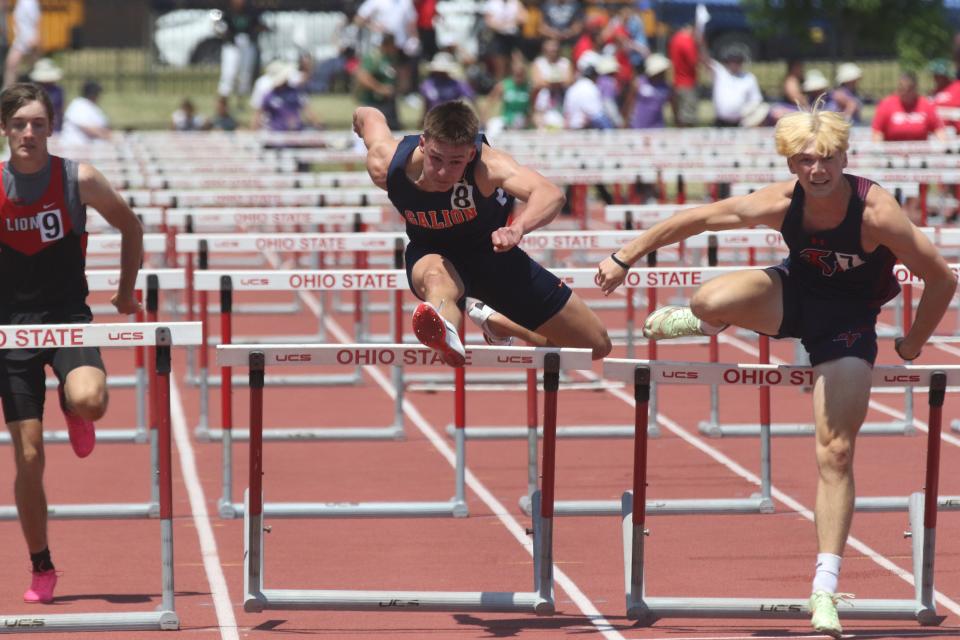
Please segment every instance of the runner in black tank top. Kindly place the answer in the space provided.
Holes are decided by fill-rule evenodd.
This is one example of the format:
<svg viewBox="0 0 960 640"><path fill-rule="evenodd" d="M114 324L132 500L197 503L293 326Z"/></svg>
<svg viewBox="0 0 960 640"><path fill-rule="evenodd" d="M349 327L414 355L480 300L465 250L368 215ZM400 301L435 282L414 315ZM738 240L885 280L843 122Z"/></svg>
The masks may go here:
<svg viewBox="0 0 960 640"><path fill-rule="evenodd" d="M648 230L599 265L598 283L607 295L623 281L626 268L651 251L704 231L765 226L780 230L791 252L783 264L766 269L747 269L710 280L694 294L689 307L662 307L647 318L643 333L653 339L717 333L730 324L775 336L800 338L814 365L813 397L818 467L816 513L818 552L810 602L813 629L839 638L842 632L836 605L841 558L854 512L853 458L855 438L865 418L871 389L871 367L877 355L876 321L882 305L899 292L891 270L898 259L925 283L914 323L906 335L894 341L894 352L905 360L914 360L936 328L956 290L956 277L928 239L912 224L891 195L868 180L844 174L849 126L839 114L819 110L819 105L812 110L783 117L776 126L776 147L798 179L769 186L752 194L686 210Z"/></svg>
<svg viewBox="0 0 960 640"><path fill-rule="evenodd" d="M121 314L132 314L140 308L133 291L142 253L142 230L134 214L101 174L90 166L50 155L46 147L54 111L49 98L38 85L16 84L0 93L0 121L10 146L10 160L0 168L3 184L0 193L0 274L0 325L88 323L93 319L86 302L87 288L85 275L86 205L92 206L122 234L121 271L117 293L111 301ZM17 478L15 493L17 508L32 564L31 584L24 594L25 602L51 603L57 578L50 554L47 537L47 504L43 487L43 411L45 395L45 366L50 365L60 382L59 395L75 454L83 458L91 453L95 443L93 422L103 416L107 403L106 374L97 348L67 348L63 349L0 349L0 396L7 426L15 443Z"/></svg>
<svg viewBox="0 0 960 640"><path fill-rule="evenodd" d="M591 348L598 359L610 352L609 337L596 315L563 283L516 246L524 235L551 222L563 204L562 192L541 175L516 163L510 156L491 148L479 133L479 121L470 107L460 102L449 102L433 108L425 118L423 135L395 140L380 111L363 106L354 113L354 128L368 148L367 169L376 185L386 190L390 199L404 220L410 241L406 250L406 268L411 291L423 301L414 313L414 330L419 339L455 367L463 364L464 354L457 332L466 296L477 299L466 312L480 326L488 342L503 344L505 338L518 337L531 344ZM525 209L511 220L515 199L526 201Z"/></svg>

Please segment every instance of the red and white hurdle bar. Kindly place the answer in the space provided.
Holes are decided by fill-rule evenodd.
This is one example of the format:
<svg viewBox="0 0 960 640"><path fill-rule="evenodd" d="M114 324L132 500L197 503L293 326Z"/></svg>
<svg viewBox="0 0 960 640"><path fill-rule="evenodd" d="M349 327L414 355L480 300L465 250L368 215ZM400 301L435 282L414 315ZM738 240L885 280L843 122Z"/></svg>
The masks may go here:
<svg viewBox="0 0 960 640"><path fill-rule="evenodd" d="M622 501L624 561L627 617L648 623L665 618L720 618L802 619L811 616L806 599L674 597L647 597L645 589L644 560L646 528L647 500L647 403L651 383L801 386L812 384L814 376L813 368L765 365L678 363L611 359L604 362L604 376L634 384L636 400L635 417L637 436L635 440L633 490L624 493ZM933 575L938 508L960 508L960 499L939 497L939 469L943 405L946 386L960 384L960 367L914 366L882 366L873 368L873 386L928 386L930 411L924 491L904 498L857 498L858 509L867 500L890 503L891 508L908 509L910 516L915 598L911 600L891 599L857 599L855 603L838 602L840 618L868 620L915 620L924 625L937 625L944 619L937 614L934 599Z"/></svg>
<svg viewBox="0 0 960 640"><path fill-rule="evenodd" d="M31 348L122 347L155 347L156 376L158 381L154 402L159 453L153 468L158 494L155 502L144 504L65 505L48 507L50 518L123 518L158 517L160 521L161 567L161 603L157 610L146 612L104 612L80 614L49 614L38 612L27 614L0 614L0 633L18 633L28 631L65 631L174 630L179 629L179 619L174 608L172 474L170 397L171 346L199 345L201 334L200 323L138 323L130 324L38 325L0 326L0 349Z"/></svg>
<svg viewBox="0 0 960 640"><path fill-rule="evenodd" d="M431 611L489 611L530 612L542 615L554 614L553 573L553 505L555 469L555 432L560 368L589 368L591 359L590 351L579 349L505 348L479 347L467 350L467 366L516 368L543 367L545 371L544 417L547 428L543 451L543 488L534 498L537 508L533 521L534 551L534 592L497 591L378 591L265 589L263 572L264 514L271 515L270 503L264 503L262 481L264 474L262 449L264 372L267 366L291 364L291 354L309 355L312 363L335 365L353 361L360 352L374 362L446 366L436 354L424 347L404 345L331 345L251 346L219 346L218 361L223 366L248 366L250 370L250 477L245 499L245 587L244 610L253 612L296 609L393 611L402 610ZM301 504L296 506L297 515L329 515L327 504ZM364 505L343 505L339 515L372 515ZM457 445L458 469L463 473L464 441L460 438ZM379 508L403 510L404 503L380 503Z"/></svg>

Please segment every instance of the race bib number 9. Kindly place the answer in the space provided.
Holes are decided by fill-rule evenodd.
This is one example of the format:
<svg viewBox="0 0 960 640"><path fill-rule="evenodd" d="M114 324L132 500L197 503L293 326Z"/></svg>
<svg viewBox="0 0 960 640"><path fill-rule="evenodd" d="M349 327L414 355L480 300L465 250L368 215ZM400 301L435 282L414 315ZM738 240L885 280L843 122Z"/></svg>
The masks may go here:
<svg viewBox="0 0 960 640"><path fill-rule="evenodd" d="M49 210L37 213L37 220L42 241L45 242L50 242L61 239L64 233L60 209Z"/></svg>
<svg viewBox="0 0 960 640"><path fill-rule="evenodd" d="M451 209L458 209L463 210L475 208L473 193L473 186L465 183L458 183L453 188L451 200Z"/></svg>

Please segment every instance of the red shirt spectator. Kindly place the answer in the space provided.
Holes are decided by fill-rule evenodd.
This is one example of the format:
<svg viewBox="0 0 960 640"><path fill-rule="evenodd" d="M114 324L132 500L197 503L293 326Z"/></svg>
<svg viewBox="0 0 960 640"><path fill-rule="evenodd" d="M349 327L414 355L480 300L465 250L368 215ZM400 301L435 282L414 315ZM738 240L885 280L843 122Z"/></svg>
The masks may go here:
<svg viewBox="0 0 960 640"><path fill-rule="evenodd" d="M916 76L910 72L901 75L896 93L886 97L877 105L872 126L874 140L895 141L926 140L932 132L939 138L944 139L943 123L937 114L934 105L924 97L917 95Z"/></svg>
<svg viewBox="0 0 960 640"><path fill-rule="evenodd" d="M938 108L942 107L954 110L960 110L960 80L956 80L951 83L943 90L937 93L933 98L934 106ZM960 132L960 119L949 119L938 113L946 125L954 127L957 132Z"/></svg>
<svg viewBox="0 0 960 640"><path fill-rule="evenodd" d="M668 53L673 69L673 80L675 88L691 88L696 86L697 79L698 48L692 27L685 27L674 34L668 45Z"/></svg>

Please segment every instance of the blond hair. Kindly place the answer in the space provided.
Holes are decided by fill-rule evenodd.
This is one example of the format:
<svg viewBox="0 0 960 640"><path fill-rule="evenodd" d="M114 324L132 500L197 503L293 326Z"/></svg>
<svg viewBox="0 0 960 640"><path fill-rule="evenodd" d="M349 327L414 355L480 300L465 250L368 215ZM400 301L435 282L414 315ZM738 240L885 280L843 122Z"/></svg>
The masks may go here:
<svg viewBox="0 0 960 640"><path fill-rule="evenodd" d="M815 145L815 154L822 156L828 156L840 152L845 152L849 145L849 134L850 124L840 113L823 110L825 95L821 95L809 111L803 110L783 117L776 123L775 136L776 149L779 154L788 158L802 152L812 141Z"/></svg>

